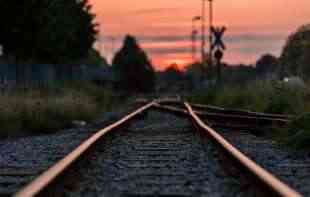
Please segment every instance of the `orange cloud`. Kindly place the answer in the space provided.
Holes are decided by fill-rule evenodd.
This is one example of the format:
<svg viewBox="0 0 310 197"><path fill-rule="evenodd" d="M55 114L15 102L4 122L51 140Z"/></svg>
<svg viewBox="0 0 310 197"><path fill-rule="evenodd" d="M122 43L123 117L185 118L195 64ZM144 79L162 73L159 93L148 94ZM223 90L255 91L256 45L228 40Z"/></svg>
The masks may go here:
<svg viewBox="0 0 310 197"><path fill-rule="evenodd" d="M191 62L190 43L191 21L192 17L200 14L200 7L201 1L158 0L156 1L134 0L115 0L111 1L93 0L89 0L93 5L93 10L97 15L97 20L101 25L101 36L105 37L109 35L118 36L122 36L128 33L137 35L142 47L146 48L157 69L162 69L175 60L186 63ZM226 25L228 28L226 38L228 49L225 55L225 61L234 63L241 62L254 62L263 52L271 52L278 55L285 41L285 37L291 32L295 31L298 26L309 22L310 16L310 0L289 1L285 0L272 0L268 1L254 0L250 1L246 0L240 0L228 1L214 0L215 16L215 24L220 25ZM112 52L110 40L103 40L106 49L103 53L111 56ZM265 34L282 35L277 38L266 37ZM114 45L120 47L120 40Z"/></svg>

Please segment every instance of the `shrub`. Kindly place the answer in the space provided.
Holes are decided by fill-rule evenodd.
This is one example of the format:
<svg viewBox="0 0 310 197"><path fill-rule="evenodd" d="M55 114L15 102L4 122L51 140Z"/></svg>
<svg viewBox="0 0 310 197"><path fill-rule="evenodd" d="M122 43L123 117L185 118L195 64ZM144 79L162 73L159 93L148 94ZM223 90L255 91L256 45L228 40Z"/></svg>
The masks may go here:
<svg viewBox="0 0 310 197"><path fill-rule="evenodd" d="M297 118L293 121L289 125L288 129L283 130L282 132L286 132L285 133L284 137L282 137L282 141L287 145L294 148L299 149L305 149L310 150L310 123L309 125L310 119L310 113L305 113Z"/></svg>
<svg viewBox="0 0 310 197"><path fill-rule="evenodd" d="M288 72L288 74L303 77L304 79L308 79L310 75L310 68L309 70L310 58L309 54L310 52L310 24L306 25L304 25L299 28L296 32L289 36L285 45L282 51L281 58L281 62L284 66L282 72Z"/></svg>
<svg viewBox="0 0 310 197"><path fill-rule="evenodd" d="M272 91L270 96L270 100L266 109L265 108L265 112L273 113L286 114L298 114L303 113L304 109L304 107L307 101L305 97L305 92L301 88L285 86L282 86L281 90L274 90Z"/></svg>
<svg viewBox="0 0 310 197"><path fill-rule="evenodd" d="M225 86L221 89L217 89L211 88L204 92L199 91L188 97L188 100L193 102L216 105L227 108L241 108L250 110L254 111L270 113L289 114L299 114L304 113L306 109L310 109L310 103L307 99L307 89L303 87L299 87L291 86L285 84L281 84L266 82L255 82L246 85L240 86L239 85L233 86Z"/></svg>
<svg viewBox="0 0 310 197"><path fill-rule="evenodd" d="M218 90L212 88L205 92L197 92L188 98L189 101L194 102L208 104L212 104L227 108L239 108L262 112L285 114L293 114L298 115L298 118L291 122L287 128L275 129L271 132L268 132L267 137L270 137L288 146L300 149L310 149L310 105L308 93L308 89L304 87L293 86L281 83L256 82L242 86L226 86Z"/></svg>

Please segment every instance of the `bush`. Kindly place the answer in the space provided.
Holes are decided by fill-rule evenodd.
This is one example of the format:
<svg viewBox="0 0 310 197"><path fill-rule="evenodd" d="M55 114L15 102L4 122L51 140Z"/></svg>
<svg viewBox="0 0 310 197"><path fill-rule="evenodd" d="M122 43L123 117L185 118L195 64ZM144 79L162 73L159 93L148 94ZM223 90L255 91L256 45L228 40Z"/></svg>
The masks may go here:
<svg viewBox="0 0 310 197"><path fill-rule="evenodd" d="M265 112L269 113L288 114L299 114L304 112L306 103L307 103L305 92L302 88L286 86L282 86L281 90L277 89L273 89L271 93L267 108L266 107Z"/></svg>
<svg viewBox="0 0 310 197"><path fill-rule="evenodd" d="M226 86L219 90L217 89L210 89L204 92L198 92L188 98L189 102L194 102L206 104L211 104L227 108L241 108L260 112L284 114L293 114L298 116L287 128L275 129L267 134L270 137L293 148L304 149L310 149L310 106L309 97L307 92L307 88L303 87L293 86L281 83L259 83L254 83L242 86Z"/></svg>
<svg viewBox="0 0 310 197"><path fill-rule="evenodd" d="M303 87L294 87L284 84L279 83L261 82L255 82L250 84L241 86L225 86L221 89L217 89L211 88L204 92L199 91L188 97L189 101L200 103L215 105L226 108L241 108L249 110L268 113L291 114L300 114L305 112L310 107L310 103L307 99L307 90Z"/></svg>
<svg viewBox="0 0 310 197"><path fill-rule="evenodd" d="M310 119L310 113L305 113L297 118L293 121L292 121L287 129L282 130L282 141L287 145L296 149L305 149L310 150L310 123L309 125Z"/></svg>
<svg viewBox="0 0 310 197"><path fill-rule="evenodd" d="M304 78L304 79L308 79L310 75L310 68L309 70L310 58L309 54L310 52L310 24L306 25L304 25L297 30L296 32L289 36L289 37L282 51L281 58L280 57L281 62L284 66L284 70L282 70L282 72L287 72L287 74L291 75L300 76Z"/></svg>

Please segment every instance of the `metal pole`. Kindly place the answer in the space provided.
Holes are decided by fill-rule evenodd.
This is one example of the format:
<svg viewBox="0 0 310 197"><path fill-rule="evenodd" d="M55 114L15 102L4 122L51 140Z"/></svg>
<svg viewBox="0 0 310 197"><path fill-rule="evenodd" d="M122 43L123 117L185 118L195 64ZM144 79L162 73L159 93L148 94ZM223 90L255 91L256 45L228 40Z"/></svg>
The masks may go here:
<svg viewBox="0 0 310 197"><path fill-rule="evenodd" d="M202 64L204 68L206 67L205 56L205 45L206 41L205 34L205 22L206 18L205 13L205 0L202 0L202 11L201 18L202 16L201 21L202 21L201 30L201 58Z"/></svg>
<svg viewBox="0 0 310 197"><path fill-rule="evenodd" d="M210 11L209 9L209 60L211 68L213 64L213 59L212 61L213 55L212 45L213 39L212 34L213 18L213 0L209 0L209 5L210 3L209 7Z"/></svg>
<svg viewBox="0 0 310 197"><path fill-rule="evenodd" d="M196 62L196 50L197 52L196 47L196 41L197 31L195 28L193 38L193 48L194 58L194 62Z"/></svg>
<svg viewBox="0 0 310 197"><path fill-rule="evenodd" d="M113 49L111 49L113 57L115 54L115 42L116 40L114 36L112 36L112 47L111 48Z"/></svg>
<svg viewBox="0 0 310 197"><path fill-rule="evenodd" d="M197 16L193 18L192 21L192 32L191 36L192 42L192 61L195 62L197 61L196 56L196 50L197 52L196 45L196 38L198 31L196 29L195 21L200 20L201 20L201 19L200 15L198 18Z"/></svg>
<svg viewBox="0 0 310 197"><path fill-rule="evenodd" d="M194 27L194 17L192 20L192 30L191 34L192 48L192 62L196 61L195 60L195 42Z"/></svg>

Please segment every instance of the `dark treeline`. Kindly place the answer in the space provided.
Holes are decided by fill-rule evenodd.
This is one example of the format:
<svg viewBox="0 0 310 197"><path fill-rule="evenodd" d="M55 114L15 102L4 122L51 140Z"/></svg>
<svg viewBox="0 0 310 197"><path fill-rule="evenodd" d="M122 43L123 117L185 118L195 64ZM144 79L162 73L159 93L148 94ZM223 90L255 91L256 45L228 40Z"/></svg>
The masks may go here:
<svg viewBox="0 0 310 197"><path fill-rule="evenodd" d="M18 62L29 62L55 64L62 64L70 62L77 62L89 58L93 61L99 55L94 52L92 47L96 39L97 33L97 25L94 21L95 15L91 13L91 7L87 0L12 0L8 1L4 0L0 0L0 45L2 46L3 54L6 59L14 59Z"/></svg>
<svg viewBox="0 0 310 197"><path fill-rule="evenodd" d="M96 17L91 10L91 6L87 0L0 0L0 45L1 49L0 60L0 88L9 89L13 87L29 87L29 88L57 86L67 81L82 80L86 80L97 77L96 69L102 68L108 64L98 51L93 48L95 42L98 34L98 26L95 21ZM100 75L106 71L102 70L99 74Z"/></svg>
<svg viewBox="0 0 310 197"><path fill-rule="evenodd" d="M108 64L93 47L95 41L98 33L97 26L95 22L95 16L91 11L91 7L88 0L0 0L0 43L3 53L2 61L12 62L18 65L27 64L48 64L73 65L78 64L99 65ZM179 89L192 89L195 87L207 87L211 84L214 84L216 79L216 69L208 67L204 68L200 63L189 65L184 72L179 70L177 65L173 65L165 72L155 73L151 62L146 53L139 45L136 39L131 35L126 36L122 47L113 58L112 66L114 81L117 81L117 87L128 92L148 92L155 89L159 90L168 87L179 86ZM223 62L222 77L224 83L242 83L253 80L276 80L292 76L298 76L304 80L308 80L310 73L310 25L306 25L299 28L296 32L289 36L280 56L276 57L271 54L264 54L253 65L231 65ZM16 68L16 76L25 72L24 67L22 65L21 68Z"/></svg>
<svg viewBox="0 0 310 197"><path fill-rule="evenodd" d="M222 82L225 84L230 85L237 84L242 85L247 82L261 80L267 81L274 80L274 81L281 80L285 78L299 78L298 80L308 81L310 76L310 25L304 25L289 36L285 44L279 57L273 55L268 53L264 54L253 64L247 64L234 65L226 63L222 63ZM171 72L175 66L169 67L164 73L160 73L160 79L165 82L160 83L163 87L166 84L181 84L179 83L172 83L168 81L179 79L177 80L183 80L182 88L189 87L190 90L194 87L200 88L207 87L211 84L215 84L217 75L216 69L209 66L204 68L201 63L195 63L188 66L185 72L175 70ZM177 74L180 77L176 77ZM183 84L187 84L187 86Z"/></svg>
<svg viewBox="0 0 310 197"><path fill-rule="evenodd" d="M280 81L286 78L291 79L291 83L303 84L305 82L309 81L310 73L310 25L304 25L289 36L285 44L279 57L269 53L264 54L260 56L254 64L240 64L238 65L234 64L222 63L222 79L223 85L229 85L227 86L235 85L242 86L250 83L253 81ZM187 66L185 70L181 71L176 64L171 64L165 71L156 73L157 79L156 88L158 92L167 92L190 91L197 89L207 88L216 84L217 73L215 67L205 67L199 62Z"/></svg>

